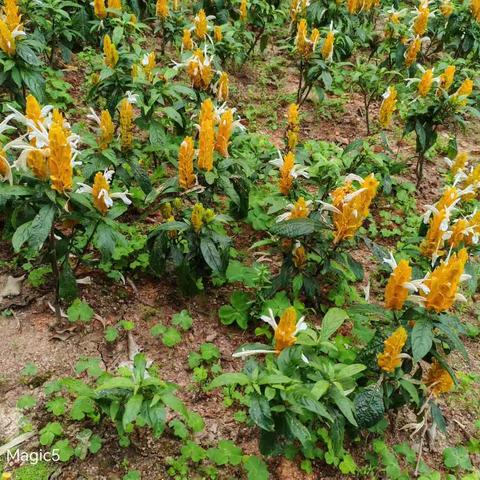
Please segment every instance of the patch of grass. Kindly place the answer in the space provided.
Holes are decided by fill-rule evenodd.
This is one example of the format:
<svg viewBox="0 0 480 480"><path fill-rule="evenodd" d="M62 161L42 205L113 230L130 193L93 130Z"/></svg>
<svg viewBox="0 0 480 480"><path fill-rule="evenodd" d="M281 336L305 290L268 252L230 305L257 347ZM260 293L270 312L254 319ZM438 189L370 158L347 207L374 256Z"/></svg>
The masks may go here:
<svg viewBox="0 0 480 480"><path fill-rule="evenodd" d="M30 465L26 465L18 468L13 471L13 480L47 480L54 470L53 466L45 462L39 462L39 463ZM0 471L3 471L3 466L0 462Z"/></svg>

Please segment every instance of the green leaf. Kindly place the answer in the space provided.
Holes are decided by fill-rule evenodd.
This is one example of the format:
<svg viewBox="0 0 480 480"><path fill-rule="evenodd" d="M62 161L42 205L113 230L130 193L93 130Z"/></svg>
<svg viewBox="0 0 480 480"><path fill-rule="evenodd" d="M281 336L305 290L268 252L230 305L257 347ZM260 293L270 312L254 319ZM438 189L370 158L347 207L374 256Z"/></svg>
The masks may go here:
<svg viewBox="0 0 480 480"><path fill-rule="evenodd" d="M220 440L217 448L211 448L207 451L207 455L209 459L217 465L221 466L230 464L235 466L240 464L242 460L242 450L238 447L230 440Z"/></svg>
<svg viewBox="0 0 480 480"><path fill-rule="evenodd" d="M200 241L200 248L203 257L208 266L212 269L213 273L219 274L224 273L223 263L219 252L215 244L211 238L207 237L202 237Z"/></svg>
<svg viewBox="0 0 480 480"><path fill-rule="evenodd" d="M220 357L220 352L218 348L215 344L211 343L203 343L200 347L200 352L201 356L204 361L208 362L219 359Z"/></svg>
<svg viewBox="0 0 480 480"><path fill-rule="evenodd" d="M345 396L338 388L333 386L330 390L330 395L333 400L339 409L342 413L353 426L358 426L353 414L354 408L352 401Z"/></svg>
<svg viewBox="0 0 480 480"><path fill-rule="evenodd" d="M60 423L56 422L49 422L44 428L40 430L40 438L39 440L41 445L45 446L47 445L51 445L56 437L62 435L63 429Z"/></svg>
<svg viewBox="0 0 480 480"><path fill-rule="evenodd" d="M270 477L266 463L260 458L258 456L250 455L244 461L244 467L247 472L247 480L268 480Z"/></svg>
<svg viewBox="0 0 480 480"><path fill-rule="evenodd" d="M433 341L433 337L432 324L427 318L421 318L416 321L411 333L411 338L413 358L414 362L418 362L420 360L429 352L432 347Z"/></svg>
<svg viewBox="0 0 480 480"><path fill-rule="evenodd" d="M68 440L64 439L65 440L60 440L55 443L52 448L52 452L56 451L59 455L60 461L64 462L68 462L74 454L74 450L71 446Z"/></svg>
<svg viewBox="0 0 480 480"><path fill-rule="evenodd" d="M17 406L20 410L24 410L33 408L36 404L37 400L34 396L30 395L23 395L23 396L19 398L17 402Z"/></svg>
<svg viewBox="0 0 480 480"><path fill-rule="evenodd" d="M188 431L185 425L182 421L177 418L177 419L172 420L169 424L170 427L174 429L174 434L178 437L184 440L188 437Z"/></svg>
<svg viewBox="0 0 480 480"><path fill-rule="evenodd" d="M94 390L97 392L104 392L117 389L123 389L132 390L136 387L132 379L124 377L114 377L105 380Z"/></svg>
<svg viewBox="0 0 480 480"><path fill-rule="evenodd" d="M356 395L354 400L355 414L359 428L370 428L377 424L385 415L385 409L383 399L383 394L381 389L375 385L369 386L363 391Z"/></svg>
<svg viewBox="0 0 480 480"><path fill-rule="evenodd" d="M185 331L189 330L193 324L193 320L187 310L182 310L181 312L174 315L173 315L172 319L172 323L177 326L181 328Z"/></svg>
<svg viewBox="0 0 480 480"><path fill-rule="evenodd" d="M180 343L182 339L180 332L176 329L172 327L170 327L166 329L167 330L163 333L162 340L163 344L167 346L168 347L172 347Z"/></svg>
<svg viewBox="0 0 480 480"><path fill-rule="evenodd" d="M110 343L114 342L118 337L119 334L117 329L111 326L107 326L104 333L105 340Z"/></svg>
<svg viewBox="0 0 480 480"><path fill-rule="evenodd" d="M140 411L144 398L142 394L136 394L131 397L128 401L125 406L125 411L122 419L122 423L124 430L127 426L127 425L135 421Z"/></svg>
<svg viewBox="0 0 480 480"><path fill-rule="evenodd" d="M419 406L420 399L416 388L414 384L407 380L402 379L399 382L404 389L408 392L410 396L417 406Z"/></svg>
<svg viewBox="0 0 480 480"><path fill-rule="evenodd" d="M29 230L30 235L28 241L29 247L35 250L40 250L44 242L47 238L51 230L56 209L54 205L49 205L42 207L31 223Z"/></svg>
<svg viewBox="0 0 480 480"><path fill-rule="evenodd" d="M235 323L243 329L247 328L249 317L248 313L251 304L249 296L244 292L234 291L230 298L230 305L223 305L219 310L219 315L221 322L225 325L229 325Z"/></svg>
<svg viewBox="0 0 480 480"><path fill-rule="evenodd" d="M191 441L187 441L185 445L181 448L181 452L182 456L186 457L193 461L193 462L197 463L203 460L206 456L206 452L202 447L195 443Z"/></svg>
<svg viewBox="0 0 480 480"><path fill-rule="evenodd" d="M443 453L444 461L445 466L452 469L459 468L467 470L472 470L472 465L469 456L468 451L465 447L461 446L457 447L449 447L445 449Z"/></svg>
<svg viewBox="0 0 480 480"><path fill-rule="evenodd" d="M285 417L287 425L289 429L293 436L299 440L301 444L305 446L311 439L311 435L309 430L304 426L296 416L289 412L287 412Z"/></svg>
<svg viewBox="0 0 480 480"><path fill-rule="evenodd" d="M92 308L86 302L81 300L77 297L71 305L67 310L67 313L69 321L74 322L78 321L83 322L89 322L93 318L94 312Z"/></svg>
<svg viewBox="0 0 480 480"><path fill-rule="evenodd" d="M251 418L254 423L262 429L268 431L274 431L274 423L271 414L270 406L267 400L264 396L259 395L254 392L250 398L250 406L249 413Z"/></svg>
<svg viewBox="0 0 480 480"><path fill-rule="evenodd" d="M282 237L291 238L295 238L313 233L315 229L315 224L312 220L306 219L291 219L293 220L288 220L277 223L271 227L270 231L273 235L277 235Z"/></svg>
<svg viewBox="0 0 480 480"><path fill-rule="evenodd" d="M334 308L329 309L323 319L320 331L320 341L327 341L340 327L344 322L349 317L346 311L339 308L334 307Z"/></svg>
<svg viewBox="0 0 480 480"><path fill-rule="evenodd" d="M31 221L29 221L19 226L14 233L12 237L12 246L15 252L18 253L23 245L30 237L30 233Z"/></svg>
<svg viewBox="0 0 480 480"><path fill-rule="evenodd" d="M47 403L47 410L56 416L59 416L64 414L66 410L66 399L63 397L56 397L48 402Z"/></svg>
<svg viewBox="0 0 480 480"><path fill-rule="evenodd" d="M245 373L236 372L238 373L225 373L220 375L213 379L213 380L209 385L209 390L217 388L222 386L237 385L244 386L251 382L249 378Z"/></svg>
<svg viewBox="0 0 480 480"><path fill-rule="evenodd" d="M91 414L91 413L95 412L95 404L93 400L89 397L85 396L79 396L74 402L70 411L70 417L74 420L83 420L87 414Z"/></svg>

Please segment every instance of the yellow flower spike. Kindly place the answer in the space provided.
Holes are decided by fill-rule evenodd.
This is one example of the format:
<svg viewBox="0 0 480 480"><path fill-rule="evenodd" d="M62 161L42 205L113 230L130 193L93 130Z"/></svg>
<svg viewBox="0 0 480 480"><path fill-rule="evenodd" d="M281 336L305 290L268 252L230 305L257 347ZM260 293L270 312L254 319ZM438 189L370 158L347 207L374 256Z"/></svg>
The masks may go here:
<svg viewBox="0 0 480 480"><path fill-rule="evenodd" d="M405 63L407 67L410 67L416 60L421 48L421 40L419 36L417 36L412 39L411 38L410 44L408 48L405 53Z"/></svg>
<svg viewBox="0 0 480 480"><path fill-rule="evenodd" d="M93 203L96 209L104 215L108 212L109 206L106 202L105 199L108 194L110 190L110 186L107 180L102 172L97 172L94 179L94 183L92 189ZM106 192L106 195L103 193Z"/></svg>
<svg viewBox="0 0 480 480"><path fill-rule="evenodd" d="M480 22L480 0L471 0L471 8L472 14L474 18L477 22Z"/></svg>
<svg viewBox="0 0 480 480"><path fill-rule="evenodd" d="M287 113L287 119L288 125L291 130L298 130L300 122L299 117L299 108L297 104L295 103L291 103L288 108Z"/></svg>
<svg viewBox="0 0 480 480"><path fill-rule="evenodd" d="M217 98L220 102L224 102L228 100L229 92L229 78L227 73L226 72L222 72L219 79L217 93Z"/></svg>
<svg viewBox="0 0 480 480"><path fill-rule="evenodd" d="M284 195L288 195L291 189L293 184L293 180L292 171L295 164L295 157L294 153L290 150L284 157L282 166L280 168L280 173L279 186L280 192Z"/></svg>
<svg viewBox="0 0 480 480"><path fill-rule="evenodd" d="M214 38L215 42L219 42L222 41L223 37L221 26L217 25L214 28Z"/></svg>
<svg viewBox="0 0 480 480"><path fill-rule="evenodd" d="M299 55L303 57L307 56L308 52L307 29L307 23L305 19L301 19L297 26L297 31L295 43L296 48Z"/></svg>
<svg viewBox="0 0 480 480"><path fill-rule="evenodd" d="M472 186L476 191L480 182L480 164L477 164L468 175L462 187L464 189L470 186ZM463 200L468 201L472 200L476 197L476 193L472 193L463 196Z"/></svg>
<svg viewBox="0 0 480 480"><path fill-rule="evenodd" d="M391 122L392 116L396 109L397 101L397 92L394 86L390 86L387 90L383 97L383 100L379 112L379 122L382 128L388 128Z"/></svg>
<svg viewBox="0 0 480 480"><path fill-rule="evenodd" d="M468 232L465 236L465 237L464 241L465 245L471 245L476 242L474 242L474 236L479 237L480 237L480 211L475 212L470 218L468 222L468 226L472 231Z"/></svg>
<svg viewBox="0 0 480 480"><path fill-rule="evenodd" d="M432 215L427 233L420 246L420 251L422 255L430 258L434 256L440 257L445 253L443 249L444 241L444 234L443 223L447 218L447 212L445 208Z"/></svg>
<svg viewBox="0 0 480 480"><path fill-rule="evenodd" d="M401 327L394 331L392 335L384 341L384 351L377 356L377 363L380 368L386 372L393 373L395 369L401 366L402 362L400 355L408 336L405 328Z"/></svg>
<svg viewBox="0 0 480 480"><path fill-rule="evenodd" d="M469 226L469 221L464 218L459 218L453 225L451 231L453 232L448 240L449 245L455 249L463 243L467 245L470 244L466 235L465 231Z"/></svg>
<svg viewBox="0 0 480 480"><path fill-rule="evenodd" d="M107 2L108 8L113 10L122 11L122 5L121 0L107 0ZM116 13L111 12L109 15L112 16L116 16Z"/></svg>
<svg viewBox="0 0 480 480"><path fill-rule="evenodd" d="M14 56L16 52L16 44L15 39L12 34L6 23L0 18L0 48L3 52L9 56Z"/></svg>
<svg viewBox="0 0 480 480"><path fill-rule="evenodd" d="M296 268L300 270L301 270L305 267L307 259L306 260L306 255L305 248L301 245L299 245L294 247L292 254L293 262Z"/></svg>
<svg viewBox="0 0 480 480"><path fill-rule="evenodd" d="M241 0L241 3L239 12L239 16L241 21L244 22L247 20L248 12L247 4L247 0Z"/></svg>
<svg viewBox="0 0 480 480"><path fill-rule="evenodd" d="M409 293L408 289L404 285L412 279L412 270L407 260L401 260L393 271L387 283L385 290L385 307L389 310L397 311L401 310L407 298Z"/></svg>
<svg viewBox="0 0 480 480"><path fill-rule="evenodd" d="M289 105L287 112L287 122L288 122L286 135L287 139L288 148L290 151L294 151L298 142L298 136L300 128L300 123L298 107L297 103L293 103Z"/></svg>
<svg viewBox="0 0 480 480"><path fill-rule="evenodd" d="M459 198L459 194L458 190L454 187L447 187L442 195L442 196L436 205L437 210L442 210L448 208L453 205L458 198Z"/></svg>
<svg viewBox="0 0 480 480"><path fill-rule="evenodd" d="M440 313L450 309L453 305L455 301L459 282L463 273L465 265L468 259L468 251L464 248L457 253L452 255L449 259L443 262L431 272L423 283L429 288L429 293L421 292L425 300L425 308Z"/></svg>
<svg viewBox="0 0 480 480"><path fill-rule="evenodd" d="M420 81L418 85L418 94L423 97L426 97L430 91L433 83L433 70L431 69L427 69L423 74Z"/></svg>
<svg viewBox="0 0 480 480"><path fill-rule="evenodd" d="M105 3L105 0L94 0L93 4L94 8L94 12L95 16L101 19L102 19L106 18L107 14Z"/></svg>
<svg viewBox="0 0 480 480"><path fill-rule="evenodd" d="M413 26L413 30L415 34L419 36L423 36L427 30L428 20L430 13L429 7L419 7L418 14L416 18Z"/></svg>
<svg viewBox="0 0 480 480"><path fill-rule="evenodd" d="M178 11L179 9L179 0L173 0L173 11Z"/></svg>
<svg viewBox="0 0 480 480"><path fill-rule="evenodd" d="M113 140L114 132L115 128L110 114L108 110L102 110L100 117L100 128L99 137L98 141L100 150L105 150Z"/></svg>
<svg viewBox="0 0 480 480"><path fill-rule="evenodd" d="M470 78L466 78L462 83L453 96L457 100L460 105L465 106L467 103L467 99L471 94L473 90L473 82Z"/></svg>
<svg viewBox="0 0 480 480"><path fill-rule="evenodd" d="M204 9L201 9L198 13L194 20L195 30L196 37L203 41L206 37L208 29L208 22Z"/></svg>
<svg viewBox="0 0 480 480"><path fill-rule="evenodd" d="M191 223L195 232L198 233L201 229L203 225L203 219L205 211L203 205L200 203L196 203L193 208L191 215Z"/></svg>
<svg viewBox="0 0 480 480"><path fill-rule="evenodd" d="M157 0L156 3L156 16L162 20L166 19L168 17L169 13L168 0Z"/></svg>
<svg viewBox="0 0 480 480"><path fill-rule="evenodd" d="M28 119L35 123L38 127L43 121L41 110L41 106L37 100L33 95L29 94L26 98L26 102L25 115Z"/></svg>
<svg viewBox="0 0 480 480"><path fill-rule="evenodd" d="M173 239L177 237L178 234L176 230L169 230L168 233L169 238ZM176 221L175 220L175 217L172 215L166 219L166 221L167 223Z"/></svg>
<svg viewBox="0 0 480 480"><path fill-rule="evenodd" d="M193 49L193 41L191 35L191 31L188 29L184 29L183 32L182 42L182 46L184 50L189 51Z"/></svg>
<svg viewBox="0 0 480 480"><path fill-rule="evenodd" d="M233 113L232 109L227 109L221 116L215 146L215 150L220 153L223 157L227 158L229 155L228 151L228 147L230 142L230 138L233 132Z"/></svg>
<svg viewBox="0 0 480 480"><path fill-rule="evenodd" d="M368 216L370 205L376 195L379 183L375 178L373 174L362 180L360 189L355 192L350 182L346 182L345 185L334 190L331 194L333 206L338 210L333 213L333 221L335 229L334 234L334 244L336 245L342 241L353 237L362 224L364 219Z"/></svg>
<svg viewBox="0 0 480 480"><path fill-rule="evenodd" d="M6 157L5 151L0 146L0 179L3 181L8 181L12 186L13 182L12 171L9 163Z"/></svg>
<svg viewBox="0 0 480 480"><path fill-rule="evenodd" d="M202 89L206 90L209 86L213 77L214 72L210 63L207 63L204 55L201 49L197 49L192 56L189 61L187 67L187 72L193 84L194 88Z"/></svg>
<svg viewBox="0 0 480 480"><path fill-rule="evenodd" d="M327 34L326 38L322 47L322 51L321 51L323 59L326 61L331 61L332 59L333 54L334 38L335 38L334 33L331 29Z"/></svg>
<svg viewBox="0 0 480 480"><path fill-rule="evenodd" d="M441 367L441 365L434 359L426 377L425 382L432 394L437 397L443 393L447 393L453 389L454 382L451 376L447 370Z"/></svg>
<svg viewBox="0 0 480 480"><path fill-rule="evenodd" d="M351 14L352 15L357 13L358 12L360 8L360 4L359 0L348 0L347 5L347 9L350 15Z"/></svg>
<svg viewBox="0 0 480 480"><path fill-rule="evenodd" d="M454 160L451 170L452 175L456 175L459 171L464 169L467 164L469 156L467 151L461 151L459 152L458 152Z"/></svg>
<svg viewBox="0 0 480 480"><path fill-rule="evenodd" d="M107 33L104 37L103 47L104 55L104 62L106 66L113 69L116 65L118 61L119 57L117 50L115 46L112 42L110 37Z"/></svg>
<svg viewBox="0 0 480 480"><path fill-rule="evenodd" d="M456 68L454 65L450 65L445 68L444 72L440 75L440 88L448 92L448 91L452 84L453 83L456 70Z"/></svg>
<svg viewBox="0 0 480 480"><path fill-rule="evenodd" d="M453 13L454 9L453 5L452 4L449 0L443 0L439 8L440 11L443 16L447 18Z"/></svg>
<svg viewBox="0 0 480 480"><path fill-rule="evenodd" d="M17 27L21 25L21 17L18 6L15 0L6 0L3 9L3 13L5 18L5 22L11 32L13 32Z"/></svg>
<svg viewBox="0 0 480 480"><path fill-rule="evenodd" d="M293 131L287 131L287 140L288 150L293 151L294 151L298 143L298 133L297 133Z"/></svg>
<svg viewBox="0 0 480 480"><path fill-rule="evenodd" d="M139 66L136 64L132 64L131 71L131 75L132 79L136 79L138 77L139 71Z"/></svg>
<svg viewBox="0 0 480 480"><path fill-rule="evenodd" d="M46 180L49 178L48 157L47 150L38 149L29 152L27 158L27 167L31 170L35 177L41 180Z"/></svg>
<svg viewBox="0 0 480 480"><path fill-rule="evenodd" d="M295 334L297 327L297 313L294 307L288 307L282 314L279 321L278 326L275 330L274 338L275 344L275 350L278 356L284 349L289 347L295 344L297 340Z"/></svg>
<svg viewBox="0 0 480 480"><path fill-rule="evenodd" d="M295 203L290 213L289 220L295 219L306 218L308 217L310 213L310 209L307 203L303 197L300 197Z"/></svg>
<svg viewBox="0 0 480 480"><path fill-rule="evenodd" d="M194 148L194 143L192 137L187 136L182 142L179 149L178 160L178 179L180 187L185 190L189 189L195 185L195 178L193 166Z"/></svg>
<svg viewBox="0 0 480 480"><path fill-rule="evenodd" d="M202 104L199 119L200 123L199 142L198 166L201 170L210 171L213 169L213 154L215 145L214 130L215 121L214 116L214 108L211 99L206 99Z"/></svg>
<svg viewBox="0 0 480 480"><path fill-rule="evenodd" d="M204 211L203 218L204 223L209 224L207 223L211 223L214 220L216 216L213 210L209 208Z"/></svg>
<svg viewBox="0 0 480 480"><path fill-rule="evenodd" d="M160 205L160 211L162 215L165 219L167 219L172 216L172 206L170 202L165 202Z"/></svg>
<svg viewBox="0 0 480 480"><path fill-rule="evenodd" d="M120 115L120 132L121 146L122 150L127 150L131 149L133 142L133 134L132 130L133 116L133 107L126 97L120 103L119 111Z"/></svg>
<svg viewBox="0 0 480 480"><path fill-rule="evenodd" d="M50 152L48 160L48 167L50 174L51 188L60 193L64 193L72 188L72 181L73 173L71 148L65 131L61 123L53 122L49 132L49 138Z"/></svg>
<svg viewBox="0 0 480 480"><path fill-rule="evenodd" d="M137 16L135 14L131 14L130 21L132 24L136 25L138 22Z"/></svg>
<svg viewBox="0 0 480 480"><path fill-rule="evenodd" d="M360 188L364 190L355 198L353 202L356 206L357 210L359 214L363 219L367 217L369 213L369 207L371 203L375 197L377 193L379 182L375 178L373 173L366 177L361 184Z"/></svg>
<svg viewBox="0 0 480 480"><path fill-rule="evenodd" d="M154 69L156 65L155 52L150 52L146 57L146 61L143 65L143 70L144 68L145 75L148 81L152 81L153 77L153 69Z"/></svg>

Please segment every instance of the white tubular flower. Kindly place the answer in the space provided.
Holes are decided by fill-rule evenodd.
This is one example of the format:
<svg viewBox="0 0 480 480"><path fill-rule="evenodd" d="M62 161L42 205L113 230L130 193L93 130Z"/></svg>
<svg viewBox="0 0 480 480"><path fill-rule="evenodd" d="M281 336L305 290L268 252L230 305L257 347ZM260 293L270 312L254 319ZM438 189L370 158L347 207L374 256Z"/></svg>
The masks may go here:
<svg viewBox="0 0 480 480"><path fill-rule="evenodd" d="M389 257L387 258L383 258L383 262L390 266L390 267L393 271L398 266L396 261L393 255L392 251L389 251Z"/></svg>
<svg viewBox="0 0 480 480"><path fill-rule="evenodd" d="M290 219L292 210L294 210L295 206L294 204L290 203L285 206L287 211L280 215L276 218L276 223L278 223L282 221ZM307 200L306 202L305 200L305 205L308 209L311 206L312 202L311 200Z"/></svg>
<svg viewBox="0 0 480 480"><path fill-rule="evenodd" d="M132 91L127 91L126 94L126 98L129 103L133 105L136 104L137 104L139 96L138 95L131 92Z"/></svg>

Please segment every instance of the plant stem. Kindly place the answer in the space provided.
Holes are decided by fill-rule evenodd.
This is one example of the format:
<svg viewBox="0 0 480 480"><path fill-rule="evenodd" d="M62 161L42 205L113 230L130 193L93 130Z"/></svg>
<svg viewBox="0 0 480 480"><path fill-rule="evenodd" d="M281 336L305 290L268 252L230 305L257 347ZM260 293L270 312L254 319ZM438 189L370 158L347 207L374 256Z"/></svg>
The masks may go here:
<svg viewBox="0 0 480 480"><path fill-rule="evenodd" d="M94 234L95 234L97 229L100 222L100 219L98 219L92 231L87 240L87 241L78 257L74 268L73 270L75 273L80 265L81 261L81 260L86 251L87 248L93 238Z"/></svg>
<svg viewBox="0 0 480 480"><path fill-rule="evenodd" d="M62 319L61 314L59 302L59 293L60 273L58 268L58 264L56 250L56 242L54 234L54 227L52 226L50 233L49 240L50 246L52 273L53 271L55 286L55 294L54 305L56 318L58 323L61 323Z"/></svg>

